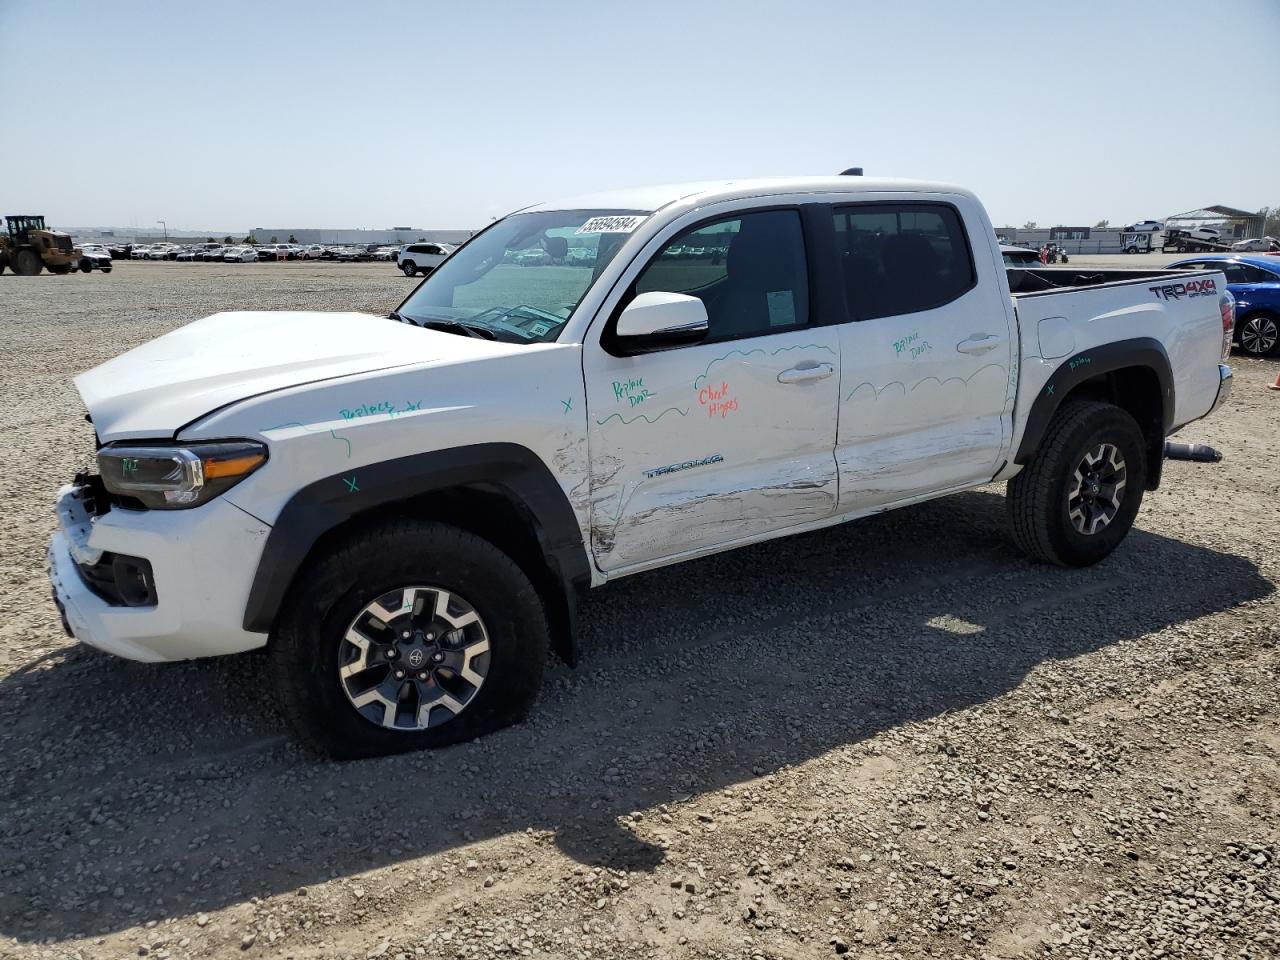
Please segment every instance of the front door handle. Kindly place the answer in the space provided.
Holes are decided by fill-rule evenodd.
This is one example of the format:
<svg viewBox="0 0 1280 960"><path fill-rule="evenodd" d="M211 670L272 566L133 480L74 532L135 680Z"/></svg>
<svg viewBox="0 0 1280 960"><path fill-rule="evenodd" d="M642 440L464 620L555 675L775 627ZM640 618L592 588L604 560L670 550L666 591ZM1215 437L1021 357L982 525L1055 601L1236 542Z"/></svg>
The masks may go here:
<svg viewBox="0 0 1280 960"><path fill-rule="evenodd" d="M999 335L985 334L975 334L971 338L961 341L957 346L957 350L962 353L975 354L982 353L993 349L1003 341Z"/></svg>
<svg viewBox="0 0 1280 960"><path fill-rule="evenodd" d="M778 382L786 384L792 384L819 380L829 378L834 372L834 365L830 363L816 363L816 364L794 367L780 372L777 377Z"/></svg>

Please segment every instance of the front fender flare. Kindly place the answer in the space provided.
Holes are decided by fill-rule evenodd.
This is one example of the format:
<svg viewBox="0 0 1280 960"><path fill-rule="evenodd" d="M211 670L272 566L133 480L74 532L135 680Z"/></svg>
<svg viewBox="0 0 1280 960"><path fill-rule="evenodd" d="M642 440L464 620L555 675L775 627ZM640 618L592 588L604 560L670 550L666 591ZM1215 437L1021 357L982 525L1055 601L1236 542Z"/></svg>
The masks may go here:
<svg viewBox="0 0 1280 960"><path fill-rule="evenodd" d="M244 630L270 633L296 575L321 537L359 515L413 501L435 490L465 487L500 493L520 506L529 515L549 572L564 592L567 608L560 628L567 631L564 653L571 663L576 655L574 621L576 592L590 585L590 564L576 516L563 490L545 463L529 449L512 443L485 443L404 457L359 467L349 472L320 479L298 490L283 507L267 538L246 605L243 622Z"/></svg>

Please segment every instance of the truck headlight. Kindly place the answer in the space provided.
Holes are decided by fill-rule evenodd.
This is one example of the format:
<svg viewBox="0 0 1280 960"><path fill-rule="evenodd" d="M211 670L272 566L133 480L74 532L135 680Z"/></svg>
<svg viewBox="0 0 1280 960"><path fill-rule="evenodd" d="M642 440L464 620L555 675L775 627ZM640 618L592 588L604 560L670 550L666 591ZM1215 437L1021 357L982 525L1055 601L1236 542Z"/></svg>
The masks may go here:
<svg viewBox="0 0 1280 960"><path fill-rule="evenodd" d="M251 474L267 460L267 448L263 444L250 441L234 440L172 445L109 445L100 449L97 458L103 482L108 492L137 500L145 507L156 509L183 509L198 506L218 496Z"/></svg>

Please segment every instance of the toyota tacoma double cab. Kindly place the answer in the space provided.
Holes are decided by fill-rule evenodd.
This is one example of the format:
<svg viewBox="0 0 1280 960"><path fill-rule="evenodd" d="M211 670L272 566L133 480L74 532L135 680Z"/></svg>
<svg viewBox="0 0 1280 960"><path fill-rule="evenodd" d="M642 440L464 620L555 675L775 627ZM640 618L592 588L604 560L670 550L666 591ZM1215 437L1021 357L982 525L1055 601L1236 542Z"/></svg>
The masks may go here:
<svg viewBox="0 0 1280 960"><path fill-rule="evenodd" d="M169 661L265 649L284 711L304 739L342 759L431 747L471 738L525 717L535 700L549 652L577 661L576 599L582 591L634 573L1003 481L1014 540L1035 560L1076 567L1104 559L1130 530L1144 493L1159 483L1165 437L1215 409L1229 393L1233 302L1218 272L1006 268L988 216L972 193L945 185L844 176L698 183L618 191L528 207L493 223L450 256L387 317L343 312L225 312L192 322L76 378L96 436L96 468L61 490L48 560L55 598L69 632L89 645L138 661Z"/></svg>

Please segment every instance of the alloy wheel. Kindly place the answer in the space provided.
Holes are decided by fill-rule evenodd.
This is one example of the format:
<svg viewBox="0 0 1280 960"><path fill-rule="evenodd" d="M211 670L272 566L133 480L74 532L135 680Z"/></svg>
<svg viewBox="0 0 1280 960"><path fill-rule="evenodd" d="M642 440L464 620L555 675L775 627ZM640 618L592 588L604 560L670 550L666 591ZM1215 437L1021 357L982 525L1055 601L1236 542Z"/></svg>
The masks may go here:
<svg viewBox="0 0 1280 960"><path fill-rule="evenodd" d="M438 727L457 716L470 705L484 683L489 670L490 646L486 626L474 607L453 591L431 586L412 586L390 591L364 606L351 622L338 649L338 673L345 694L352 706L366 719L387 729L415 732Z"/></svg>
<svg viewBox="0 0 1280 960"><path fill-rule="evenodd" d="M1114 444L1102 443L1082 456L1075 469L1067 496L1069 517L1075 529L1081 534L1092 535L1106 528L1120 511L1127 478L1127 470L1123 456Z"/></svg>
<svg viewBox="0 0 1280 960"><path fill-rule="evenodd" d="M1240 329L1240 340L1242 348L1251 355L1260 356L1270 353L1280 339L1280 327L1275 319L1269 316L1256 316L1247 319Z"/></svg>

